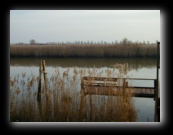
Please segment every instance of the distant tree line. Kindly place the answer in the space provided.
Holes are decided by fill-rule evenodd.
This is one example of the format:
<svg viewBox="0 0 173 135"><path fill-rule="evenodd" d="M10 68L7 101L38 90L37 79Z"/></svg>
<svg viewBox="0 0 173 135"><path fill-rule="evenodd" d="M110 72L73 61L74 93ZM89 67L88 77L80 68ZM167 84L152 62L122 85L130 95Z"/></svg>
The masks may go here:
<svg viewBox="0 0 173 135"><path fill-rule="evenodd" d="M107 45L105 44L114 45L124 45L137 44L146 45L157 44L155 43L150 43L149 41L145 42L146 41L141 42L137 41L135 42L131 42L133 41L126 39L128 38L126 38L122 39L119 43L117 40L111 42L107 42L102 40L97 42L93 41L88 41L90 40L86 41L78 41L70 42L72 41L60 42L54 42L40 43L35 41L37 40L31 39L29 42L29 44L32 45L80 45L84 44L87 45L85 44L92 45ZM16 43L16 45L28 45L27 43L19 42L20 43Z"/></svg>

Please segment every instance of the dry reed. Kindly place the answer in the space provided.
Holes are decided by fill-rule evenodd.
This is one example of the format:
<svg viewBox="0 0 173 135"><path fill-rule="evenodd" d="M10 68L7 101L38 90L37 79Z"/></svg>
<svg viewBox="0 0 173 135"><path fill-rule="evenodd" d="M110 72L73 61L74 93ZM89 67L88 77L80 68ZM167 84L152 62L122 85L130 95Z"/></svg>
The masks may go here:
<svg viewBox="0 0 173 135"><path fill-rule="evenodd" d="M157 57L157 45L142 45L138 44L120 45L112 45L106 44L108 45L11 45L10 48L10 57L60 57L62 58L67 57L84 58L88 57L95 58L100 58L105 57L109 58L114 57L139 57Z"/></svg>
<svg viewBox="0 0 173 135"><path fill-rule="evenodd" d="M73 67L73 77L65 78L61 79L59 68L55 68L55 73L49 80L47 89L47 93L45 93L45 88L43 83L41 88L41 98L39 102L37 99L37 90L35 90L38 85L38 80L33 76L29 78L26 83L22 77L21 84L17 84L16 77L13 78L16 80L10 79L10 121L13 122L19 121L20 122L66 122L79 122L83 121L88 122L131 122L137 120L137 114L135 109L133 105L132 96L129 89L125 88L125 94L122 93L123 90L121 88L117 89L118 93L118 96L112 96L112 87L108 88L110 92L107 96L95 95L86 95L78 91L80 83L80 77L82 78L86 73L88 69L89 76L97 75L102 76L103 72L104 71L98 72L95 66L92 68L79 69L78 67ZM106 71L107 76L108 78L118 75L113 68ZM117 77L122 78L122 75ZM123 74L124 70L120 72ZM119 69L122 70L123 66ZM90 82L94 82L91 79ZM67 69L67 74L69 71ZM21 74L24 76L24 73Z"/></svg>

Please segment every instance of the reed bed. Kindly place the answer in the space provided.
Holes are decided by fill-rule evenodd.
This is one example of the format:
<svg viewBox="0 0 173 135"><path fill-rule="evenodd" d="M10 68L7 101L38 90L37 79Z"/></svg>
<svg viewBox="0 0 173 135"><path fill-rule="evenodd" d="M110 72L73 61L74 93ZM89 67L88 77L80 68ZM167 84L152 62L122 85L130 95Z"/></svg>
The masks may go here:
<svg viewBox="0 0 173 135"><path fill-rule="evenodd" d="M10 78L10 122L133 122L137 120L137 113L133 105L132 94L130 89L125 89L126 93L124 95L121 88L118 89L118 96L112 96L112 94L106 95L97 95L84 94L80 85L83 76L94 76L101 77L105 75L109 78L110 77L116 77L121 78L126 75L126 71L128 70L128 63L123 65L116 65L111 69L106 69L108 70L98 72L96 67L94 66L91 68L82 68L75 67L71 70L68 69L62 73L59 71L59 67L55 68L55 73L44 83L42 83L41 90L41 97L39 100L37 97L37 93L39 78L31 74L31 76L27 77L25 72L23 72L19 75ZM120 81L118 81L118 85L122 85ZM69 71L70 72L74 73L69 75ZM47 87L45 87L45 83L47 83ZM108 89L112 89L111 87Z"/></svg>
<svg viewBox="0 0 173 135"><path fill-rule="evenodd" d="M56 57L65 58L69 57L82 58L107 58L118 57L123 58L146 57L157 57L157 45L144 45L140 44L118 45L113 45L109 44L105 45L77 45L72 45L68 44L66 45L10 45L10 57Z"/></svg>

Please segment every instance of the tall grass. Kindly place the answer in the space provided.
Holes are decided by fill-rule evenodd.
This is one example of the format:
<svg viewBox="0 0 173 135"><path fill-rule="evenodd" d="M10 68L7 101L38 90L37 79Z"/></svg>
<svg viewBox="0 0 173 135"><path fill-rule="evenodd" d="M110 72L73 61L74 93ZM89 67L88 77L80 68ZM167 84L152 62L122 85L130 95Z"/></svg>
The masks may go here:
<svg viewBox="0 0 173 135"><path fill-rule="evenodd" d="M139 44L119 45L114 45L108 44L106 45L11 45L10 48L10 57L70 57L83 58L88 57L95 58L108 57L106 58L117 57L156 57L157 55L157 46L155 45L143 45Z"/></svg>
<svg viewBox="0 0 173 135"><path fill-rule="evenodd" d="M118 96L114 96L110 93L107 95L98 95L84 94L80 86L82 77L87 75L92 76L96 76L100 77L103 76L103 72L105 72L108 78L112 77L116 77L120 78L126 75L126 70L121 64L119 72L116 72L116 66L113 68L105 71L98 72L95 66L92 68L87 68L81 69L77 67L73 67L73 77L69 77L69 71L68 69L64 72L62 77L58 67L55 69L55 73L47 80L47 90L45 87L44 82L41 87L41 98L39 101L37 98L37 91L39 78L32 75L27 78L24 72L17 76L11 77L10 82L10 121L13 122L19 121L20 122L132 122L137 120L137 113L133 104L131 89L125 88L126 93L125 91L124 95L121 88L117 89L118 93ZM114 89L110 87L108 90ZM118 82L120 86L120 81L118 81ZM126 68L128 68L127 64Z"/></svg>

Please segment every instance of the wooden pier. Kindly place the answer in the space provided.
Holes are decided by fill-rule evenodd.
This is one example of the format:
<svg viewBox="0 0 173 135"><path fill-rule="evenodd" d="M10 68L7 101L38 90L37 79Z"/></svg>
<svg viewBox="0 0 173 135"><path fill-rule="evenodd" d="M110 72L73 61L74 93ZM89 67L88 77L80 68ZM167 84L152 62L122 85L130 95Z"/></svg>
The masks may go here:
<svg viewBox="0 0 173 135"><path fill-rule="evenodd" d="M133 97L145 97L154 98L155 102L155 108L154 121L156 122L160 122L160 82L159 78L160 62L160 42L157 42L157 64L156 79L152 79L136 78L120 78L102 77L83 77L81 81L81 92L83 96L82 97L88 94L105 95L115 96L118 95L119 90L120 91L125 94L127 91L131 91ZM153 81L154 85L153 87L148 87L130 86L128 85L128 81L126 81L131 79L132 80L148 80ZM121 82L123 83L119 84L118 83L120 79L122 80ZM81 99L82 102L84 98Z"/></svg>

